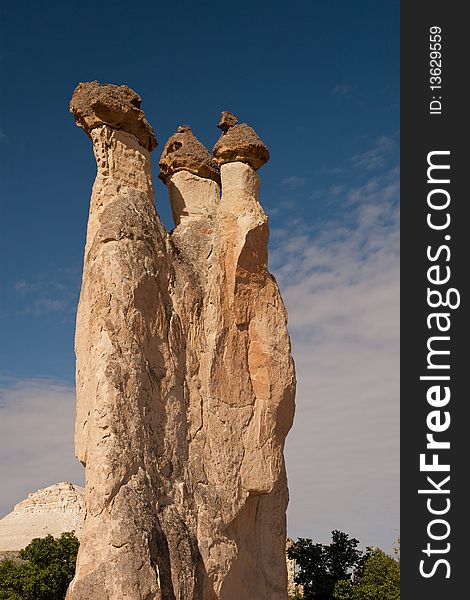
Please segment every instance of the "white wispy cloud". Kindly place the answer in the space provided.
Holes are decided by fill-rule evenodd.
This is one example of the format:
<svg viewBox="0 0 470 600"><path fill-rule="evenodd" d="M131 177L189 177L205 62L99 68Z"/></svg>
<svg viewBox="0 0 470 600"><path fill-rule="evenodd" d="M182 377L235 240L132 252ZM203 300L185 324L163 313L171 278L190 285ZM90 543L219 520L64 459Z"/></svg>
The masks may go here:
<svg viewBox="0 0 470 600"><path fill-rule="evenodd" d="M350 158L350 162L357 168L368 171L382 167L385 163L387 157L396 146L395 141L390 136L380 136L375 142L372 148L362 153L358 153Z"/></svg>
<svg viewBox="0 0 470 600"><path fill-rule="evenodd" d="M280 183L281 183L281 185L285 186L291 189L297 189L305 185L305 179L299 176L293 175L295 176L290 176L282 179Z"/></svg>
<svg viewBox="0 0 470 600"><path fill-rule="evenodd" d="M47 379L4 380L0 384L0 438L2 446L0 457L0 479L2 483L0 498L0 517L11 511L14 505L33 491L61 481L69 481L83 485L83 468L74 457L73 442L73 433L75 409L75 392L73 386Z"/></svg>
<svg viewBox="0 0 470 600"><path fill-rule="evenodd" d="M289 314L289 325L298 374L297 412L294 427L287 441L287 463L290 486L289 534L329 542L329 532L336 528L349 532L365 543L391 549L399 522L399 391L398 387L399 291L398 170L393 170L383 177L371 179L362 186L342 191L344 207L341 218L310 228L302 223L273 231L272 268L278 279Z"/></svg>
<svg viewBox="0 0 470 600"><path fill-rule="evenodd" d="M353 90L353 86L350 86L352 85L345 83L341 83L343 84L338 84L333 87L330 91L331 96L345 96L350 94Z"/></svg>
<svg viewBox="0 0 470 600"><path fill-rule="evenodd" d="M43 274L31 280L21 279L17 280L13 285L13 290L18 300L16 307L16 312L23 315L30 315L39 316L45 313L70 313L75 311L78 299L79 273L78 269L67 268L57 270L52 274Z"/></svg>
<svg viewBox="0 0 470 600"><path fill-rule="evenodd" d="M343 193L346 189L346 186L342 184L334 184L336 185L331 185L328 189L328 194L331 196L336 197Z"/></svg>

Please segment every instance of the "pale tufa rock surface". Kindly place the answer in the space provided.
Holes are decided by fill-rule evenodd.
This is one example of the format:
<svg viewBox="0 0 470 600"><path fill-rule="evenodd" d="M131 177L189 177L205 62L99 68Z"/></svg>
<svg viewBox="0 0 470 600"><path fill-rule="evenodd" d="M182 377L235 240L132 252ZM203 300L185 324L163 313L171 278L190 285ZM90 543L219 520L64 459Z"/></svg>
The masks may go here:
<svg viewBox="0 0 470 600"><path fill-rule="evenodd" d="M98 169L91 200L83 276L76 330L77 380L76 452L86 468L86 518L78 558L76 575L67 594L68 600L102 599L215 600L287 600L285 513L288 495L283 453L284 441L293 419L295 380L284 307L275 281L267 269L268 224L258 200L259 176L246 162L224 163L221 168L222 195L216 181L183 169L165 176L177 225L171 235L162 226L154 206L149 152L131 134L102 125L91 132Z"/></svg>
<svg viewBox="0 0 470 600"><path fill-rule="evenodd" d="M34 538L43 537L50 534L54 537L60 537L61 533L74 531L79 539L81 535L85 513L83 494L83 488L67 482L63 482L39 490L28 495L28 498L17 504L13 511L0 520L0 552L18 551L26 547Z"/></svg>

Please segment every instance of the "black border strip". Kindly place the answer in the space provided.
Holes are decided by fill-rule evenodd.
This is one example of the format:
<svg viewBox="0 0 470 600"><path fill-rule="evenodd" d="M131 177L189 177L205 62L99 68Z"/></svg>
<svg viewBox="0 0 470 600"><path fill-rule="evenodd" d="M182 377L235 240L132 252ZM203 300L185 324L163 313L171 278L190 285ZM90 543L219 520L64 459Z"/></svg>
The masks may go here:
<svg viewBox="0 0 470 600"><path fill-rule="evenodd" d="M467 346L469 254L466 241L470 238L466 217L470 204L466 187L470 164L470 154L466 147L466 137L470 135L469 118L463 106L465 99L464 88L468 86L469 26L463 15L465 3L426 1L402 2L401 10L401 439L401 596L403 600L449 600L463 597L468 569L468 551L464 544L468 536L466 486L470 455L466 440L470 439L469 394L465 384L469 355ZM430 63L433 27L441 29L441 89L430 90L430 84L438 85L438 79L430 81L435 63ZM457 308L430 307L427 296L427 287L445 294L451 287L458 291L461 305ZM435 431L433 439L450 442L450 449L427 450L427 434L444 425L450 416L450 427L439 433ZM437 453L439 464L449 464L451 471L420 471L420 455L424 453L429 464ZM450 171L435 169L427 179L429 152L449 151L450 155L432 154L431 161L450 165ZM439 331L436 316L426 320L432 312L448 313L450 325L448 332ZM432 223L439 225L451 220L445 229L433 229L426 222L430 212ZM428 355L428 342L432 349L450 350L450 354ZM446 385L450 388L450 400L438 406ZM420 376L450 376L449 380L420 380ZM428 204L447 204L447 193L450 198L448 207L441 210L430 208ZM450 272L448 283L430 283L429 277L442 280ZM450 493L418 493L419 489L438 491L435 486ZM440 386L428 400L427 393L431 386ZM442 103L441 109L436 103L429 108L434 95ZM436 511L449 510L441 515L429 513L429 507ZM451 303L456 303L458 292L450 293ZM444 522L429 523L439 518L449 524L449 534ZM439 322L443 328L449 323L443 316ZM429 340L434 336L448 336L449 340L441 339ZM440 303L435 293L430 302ZM431 540L429 532L436 537L443 540ZM448 369L431 367L449 365ZM426 479L433 478L434 485Z"/></svg>

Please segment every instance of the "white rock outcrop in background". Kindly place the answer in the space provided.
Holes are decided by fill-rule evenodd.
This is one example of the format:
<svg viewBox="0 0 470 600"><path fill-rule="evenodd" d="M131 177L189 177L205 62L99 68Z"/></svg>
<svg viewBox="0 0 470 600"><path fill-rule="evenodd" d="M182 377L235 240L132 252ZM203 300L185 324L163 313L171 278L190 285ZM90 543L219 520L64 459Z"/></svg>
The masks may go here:
<svg viewBox="0 0 470 600"><path fill-rule="evenodd" d="M0 551L18 551L24 548L35 538L44 537L49 534L55 537L60 537L61 533L75 531L77 538L81 536L85 514L83 494L84 490L79 486L66 482L62 482L37 491L28 495L28 498L15 505L13 511L0 520Z"/></svg>

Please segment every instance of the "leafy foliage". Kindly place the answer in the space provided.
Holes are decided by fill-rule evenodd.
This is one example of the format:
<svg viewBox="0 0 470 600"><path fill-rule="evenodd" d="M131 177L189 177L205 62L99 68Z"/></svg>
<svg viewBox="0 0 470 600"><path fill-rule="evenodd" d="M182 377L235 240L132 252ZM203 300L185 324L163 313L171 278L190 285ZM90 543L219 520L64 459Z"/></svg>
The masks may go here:
<svg viewBox="0 0 470 600"><path fill-rule="evenodd" d="M363 553L356 548L360 541L354 538L350 538L346 533L336 530L332 532L332 541L330 545L315 543L310 539L301 538L288 549L288 557L295 560L298 570L295 577L295 583L303 587L303 599L308 600L332 600L336 583L341 580L350 581L354 573L360 571L363 565Z"/></svg>
<svg viewBox="0 0 470 600"><path fill-rule="evenodd" d="M0 600L63 600L70 582L74 575L76 559L79 543L74 533L63 533L59 538L55 539L50 534L44 538L36 538L24 549L20 553L20 560L7 560L0 562Z"/></svg>
<svg viewBox="0 0 470 600"><path fill-rule="evenodd" d="M334 592L334 600L399 600L400 596L400 564L398 560L388 555L379 549L369 549L361 574L353 581L347 580L339 581L336 585Z"/></svg>

